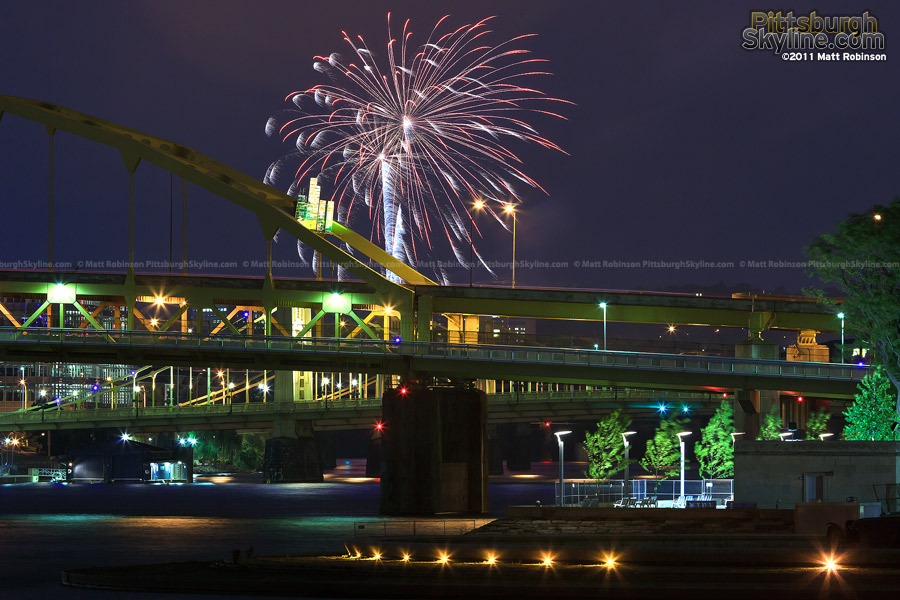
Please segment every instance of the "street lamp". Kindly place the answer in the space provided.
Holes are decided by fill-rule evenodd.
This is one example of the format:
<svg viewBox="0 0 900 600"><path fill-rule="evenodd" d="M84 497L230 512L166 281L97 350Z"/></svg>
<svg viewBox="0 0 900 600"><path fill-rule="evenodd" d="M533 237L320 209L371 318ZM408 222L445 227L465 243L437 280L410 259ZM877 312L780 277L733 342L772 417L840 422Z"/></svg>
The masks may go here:
<svg viewBox="0 0 900 600"><path fill-rule="evenodd" d="M602 302L598 305L603 311L603 334L604 336L603 341L604 351L608 350L607 349L607 302Z"/></svg>
<svg viewBox="0 0 900 600"><path fill-rule="evenodd" d="M22 407L23 411L26 407L27 397L27 385L25 379L21 379L19 383L19 384L23 386Z"/></svg>
<svg viewBox="0 0 900 600"><path fill-rule="evenodd" d="M636 433L635 431L627 431L622 433L625 456L624 478L623 485L623 497L625 496L624 492L628 485L629 481L629 460L630 444L627 437Z"/></svg>
<svg viewBox="0 0 900 600"><path fill-rule="evenodd" d="M560 472L559 499L558 506L564 506L564 446L562 436L572 433L567 430L565 431L559 431L554 433L558 440L559 456Z"/></svg>
<svg viewBox="0 0 900 600"><path fill-rule="evenodd" d="M692 433L689 431L684 431L677 434L680 446L680 497L679 499L683 501L684 497L685 465L685 443L684 438Z"/></svg>
<svg viewBox="0 0 900 600"><path fill-rule="evenodd" d="M474 258L474 240L473 235L474 215L470 215L469 231L470 245L470 259L469 263L470 279L470 288L473 284ZM473 207L476 213L484 208L484 203L480 198L474 202Z"/></svg>
<svg viewBox="0 0 900 600"><path fill-rule="evenodd" d="M842 311L836 315L841 321L841 363L844 363L844 331L845 315Z"/></svg>
<svg viewBox="0 0 900 600"><path fill-rule="evenodd" d="M512 216L513 223L512 234L512 266L511 287L515 288L515 277L516 255L516 225L517 219L515 213L515 206L511 203L505 204L503 209L505 213Z"/></svg>

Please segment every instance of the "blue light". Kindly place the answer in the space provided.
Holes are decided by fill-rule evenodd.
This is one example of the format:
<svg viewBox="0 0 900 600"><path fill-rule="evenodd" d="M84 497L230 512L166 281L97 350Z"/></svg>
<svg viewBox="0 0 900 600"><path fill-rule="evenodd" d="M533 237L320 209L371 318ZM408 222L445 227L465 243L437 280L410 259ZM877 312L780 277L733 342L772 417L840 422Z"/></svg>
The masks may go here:
<svg viewBox="0 0 900 600"><path fill-rule="evenodd" d="M688 405L684 404L682 407L682 413L689 413L690 409Z"/></svg>
<svg viewBox="0 0 900 600"><path fill-rule="evenodd" d="M92 391L96 392L97 391L99 390L99 386L97 384L93 384L95 385L92 385Z"/></svg>
<svg viewBox="0 0 900 600"><path fill-rule="evenodd" d="M661 402L658 406L658 412L663 414L667 412L668 408L666 404Z"/></svg>
<svg viewBox="0 0 900 600"><path fill-rule="evenodd" d="M859 361L858 364L859 367L864 367L865 365L864 361Z"/></svg>
<svg viewBox="0 0 900 600"><path fill-rule="evenodd" d="M401 343L402 339L400 336L396 336L394 339L394 343L398 345Z"/></svg>

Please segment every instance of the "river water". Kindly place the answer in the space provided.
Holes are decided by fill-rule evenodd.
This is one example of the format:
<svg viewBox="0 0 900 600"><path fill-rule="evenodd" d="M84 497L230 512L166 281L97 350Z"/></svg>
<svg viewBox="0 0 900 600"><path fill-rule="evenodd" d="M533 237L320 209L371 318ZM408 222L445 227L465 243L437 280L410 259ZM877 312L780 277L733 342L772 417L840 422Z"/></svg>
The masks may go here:
<svg viewBox="0 0 900 600"><path fill-rule="evenodd" d="M345 541L352 539L355 524L385 520L378 515L379 483L355 475L357 464L329 473L325 483L272 485L236 482L232 477L212 477L210 482L191 485L102 485L24 484L0 486L0 593L6 598L118 599L129 598L151 599L154 594L71 589L60 585L60 571L72 568L195 560L230 559L233 548L245 551L252 546L255 555L343 551ZM491 516L501 516L508 505L553 502L552 465L537 465L537 472L520 481L509 475L491 480ZM166 594L164 598L214 598L218 596Z"/></svg>

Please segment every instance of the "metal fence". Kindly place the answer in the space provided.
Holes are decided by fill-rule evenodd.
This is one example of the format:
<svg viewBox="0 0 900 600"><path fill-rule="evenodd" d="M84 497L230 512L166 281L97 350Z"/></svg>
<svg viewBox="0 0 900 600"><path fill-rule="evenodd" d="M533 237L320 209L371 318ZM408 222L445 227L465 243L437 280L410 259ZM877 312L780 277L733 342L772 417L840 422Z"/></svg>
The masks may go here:
<svg viewBox="0 0 900 600"><path fill-rule="evenodd" d="M487 517L486 519L434 519L367 521L353 523L353 539L374 537L407 536L461 535L483 526L495 520Z"/></svg>
<svg viewBox="0 0 900 600"><path fill-rule="evenodd" d="M631 479L627 483L623 480L609 480L600 482L588 479L566 480L564 486L563 506L577 506L601 503L619 502L624 498L633 498L637 500L654 499L656 506L664 507L671 506L683 506L686 501L703 499L715 501L717 506L724 506L727 501L733 499L733 479L685 480L683 499L680 490L680 480ZM557 489L556 500L559 505L559 494Z"/></svg>

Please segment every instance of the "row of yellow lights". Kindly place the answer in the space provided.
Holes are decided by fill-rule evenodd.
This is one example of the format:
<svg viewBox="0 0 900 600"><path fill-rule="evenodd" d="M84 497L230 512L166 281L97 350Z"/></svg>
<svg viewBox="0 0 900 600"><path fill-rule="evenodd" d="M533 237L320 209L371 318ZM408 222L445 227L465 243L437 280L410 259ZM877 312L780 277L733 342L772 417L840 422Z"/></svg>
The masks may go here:
<svg viewBox="0 0 900 600"><path fill-rule="evenodd" d="M354 554L350 553L347 558L360 559L370 559L378 561L383 560L383 556L381 552L376 550L371 556L365 556L357 549ZM553 555L545 553L539 558L539 562L534 564L534 566L552 567L555 563ZM601 558L602 561L601 566L608 568L613 568L617 565L616 558L613 554ZM435 561L418 561L421 562L435 562L441 564L448 564L451 562L449 553L441 552ZM499 563L499 559L497 555L493 554L488 554L482 564L490 566L494 566ZM404 563L413 562L410 554L404 553L399 560Z"/></svg>
<svg viewBox="0 0 900 600"><path fill-rule="evenodd" d="M828 573L835 573L841 568L837 558L833 554L829 556L823 556L821 568ZM554 564L554 556L550 554L545 553L541 555L538 563L531 564L533 566L552 567ZM376 550L370 557L364 557L360 551L356 549L355 554L349 554L348 558L361 559L369 558L376 561L384 560L381 552ZM601 558L600 566L607 568L614 568L618 565L615 555L610 554ZM441 552L435 561L418 561L421 562L434 562L445 565L450 563L450 555L445 552ZM496 566L500 560L496 554L488 554L482 564L489 566ZM410 554L404 553L400 561L406 563L413 562Z"/></svg>

